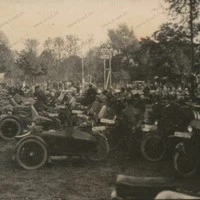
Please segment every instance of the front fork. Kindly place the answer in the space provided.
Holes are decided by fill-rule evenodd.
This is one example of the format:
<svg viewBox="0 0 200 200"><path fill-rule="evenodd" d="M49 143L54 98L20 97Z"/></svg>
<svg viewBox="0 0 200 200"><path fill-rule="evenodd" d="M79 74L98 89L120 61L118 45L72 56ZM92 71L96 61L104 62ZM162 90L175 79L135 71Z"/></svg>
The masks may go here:
<svg viewBox="0 0 200 200"><path fill-rule="evenodd" d="M187 160L195 159L199 164L199 155L198 157L199 148L198 148L199 146L195 143L191 141L182 141L178 143L175 148L176 151L182 154L187 158L189 159Z"/></svg>
<svg viewBox="0 0 200 200"><path fill-rule="evenodd" d="M175 149L177 152L182 153L185 155L186 155L186 151L184 142L180 142L176 145Z"/></svg>

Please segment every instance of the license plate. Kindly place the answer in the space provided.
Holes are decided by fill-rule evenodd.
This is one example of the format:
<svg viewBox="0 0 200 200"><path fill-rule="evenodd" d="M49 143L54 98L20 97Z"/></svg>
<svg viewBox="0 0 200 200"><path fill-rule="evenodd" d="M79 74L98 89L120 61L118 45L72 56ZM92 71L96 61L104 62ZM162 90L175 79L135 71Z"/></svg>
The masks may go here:
<svg viewBox="0 0 200 200"><path fill-rule="evenodd" d="M72 110L72 113L75 114L82 114L84 112L80 110Z"/></svg>
<svg viewBox="0 0 200 200"><path fill-rule="evenodd" d="M78 117L87 119L90 118L86 115L82 114L77 114Z"/></svg>
<svg viewBox="0 0 200 200"><path fill-rule="evenodd" d="M54 113L49 113L49 117L58 117L58 114Z"/></svg>
<svg viewBox="0 0 200 200"><path fill-rule="evenodd" d="M192 136L188 133L180 132L176 132L173 134L177 137L186 138L190 139L191 137Z"/></svg>
<svg viewBox="0 0 200 200"><path fill-rule="evenodd" d="M110 124L115 124L115 121L114 120L106 119L101 119L100 121L101 123Z"/></svg>
<svg viewBox="0 0 200 200"><path fill-rule="evenodd" d="M107 128L104 126L95 126L97 127L93 127L92 130L92 131L96 132L101 131L103 131Z"/></svg>

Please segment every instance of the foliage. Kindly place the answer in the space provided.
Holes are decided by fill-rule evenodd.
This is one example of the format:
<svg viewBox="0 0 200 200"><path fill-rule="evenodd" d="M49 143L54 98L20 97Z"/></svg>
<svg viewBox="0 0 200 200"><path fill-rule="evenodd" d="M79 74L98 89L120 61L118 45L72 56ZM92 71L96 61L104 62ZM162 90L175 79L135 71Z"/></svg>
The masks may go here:
<svg viewBox="0 0 200 200"><path fill-rule="evenodd" d="M47 71L43 63L39 61L37 54L37 48L38 44L39 44L37 40L32 39L28 39L25 43L25 49L21 51L17 60L16 59L16 64L23 72L26 78L27 77L33 84L35 81L35 77L44 75L48 72Z"/></svg>
<svg viewBox="0 0 200 200"><path fill-rule="evenodd" d="M131 29L125 24L120 24L118 28L116 29L112 29L108 30L109 43L114 52L114 54L112 58L112 63L113 67L112 67L115 77L114 75L114 80L118 82L119 82L120 79L126 81L124 82L130 81L131 77L130 76L132 73L136 65L135 60L135 56L136 52L140 49L140 45L139 42L134 34L134 31Z"/></svg>
<svg viewBox="0 0 200 200"><path fill-rule="evenodd" d="M191 68L190 67L190 59L189 55L190 49L190 44L185 29L181 27L176 24L171 24L163 24L158 31L154 32L151 38L147 38L141 41L141 49L137 53L138 60L139 66L142 66L144 68L143 73L146 73L147 78L153 78L154 76L158 76L163 77L167 76L172 78L178 75L182 74L186 74L190 73ZM141 58L141 54L145 55L143 59Z"/></svg>
<svg viewBox="0 0 200 200"><path fill-rule="evenodd" d="M10 48L9 47L9 42L7 38L3 32L0 32L0 72L5 72L9 73L10 72L10 68L13 64L14 63L14 59L13 54Z"/></svg>
<svg viewBox="0 0 200 200"><path fill-rule="evenodd" d="M182 16L184 19L185 17L185 21L188 21L189 19L190 6L192 7L192 11L193 19L197 19L199 17L200 7L200 1L198 0L165 0L169 5L169 11L173 14L177 15L178 14Z"/></svg>
<svg viewBox="0 0 200 200"><path fill-rule="evenodd" d="M81 81L81 58L79 56L73 55L71 56L70 56L64 59L61 63L60 67L61 71L60 78L61 80L70 81Z"/></svg>

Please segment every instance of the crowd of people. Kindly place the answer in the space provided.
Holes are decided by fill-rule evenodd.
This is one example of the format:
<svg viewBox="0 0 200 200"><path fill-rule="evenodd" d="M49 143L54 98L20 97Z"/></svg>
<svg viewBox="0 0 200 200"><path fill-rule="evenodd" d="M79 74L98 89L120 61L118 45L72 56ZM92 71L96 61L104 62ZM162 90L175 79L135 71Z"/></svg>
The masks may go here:
<svg viewBox="0 0 200 200"><path fill-rule="evenodd" d="M124 86L121 86L116 89L110 88L106 89L97 87L92 84L86 84L80 85L77 83L57 83L42 85L37 85L33 88L25 86L24 87L16 86L1 88L1 93L5 93L12 96L15 101L21 106L24 102L24 95L35 99L34 107L41 116L48 116L48 112L53 113L57 105L67 105L69 112L70 112L74 109L85 109L86 114L97 120L104 118L109 119L114 119L117 115L121 120L121 126L120 126L124 133L129 133L133 131L133 127L139 127L144 122L148 122L149 113L148 115L147 105L151 105L160 100L171 100L173 101L182 99L182 100L186 101L191 99L190 90L186 87L180 84L172 84L166 81L158 81L156 80L152 82L138 82ZM67 124L73 125L70 115L67 118L69 119Z"/></svg>
<svg viewBox="0 0 200 200"><path fill-rule="evenodd" d="M5 94L0 95L2 96L11 95L19 105L23 103L23 96L33 97L33 98L37 99L35 106L38 111L47 109L49 107L53 107L57 104L69 104L70 109L74 109L78 103L88 107L88 112L94 115L100 115L106 117L110 118L122 109L126 109L124 105L128 106L132 105L139 108L144 115L145 104L151 104L151 105L160 100L171 100L173 101L181 99L188 102L192 98L196 100L198 99L198 86L197 88L195 98L192 96L191 91L186 85L180 84L173 84L165 80L161 81L156 80L151 82L141 82L138 84L130 84L126 86L121 86L116 89L110 88L106 89L97 87L95 85L91 84L67 83L58 82L50 84L37 85L33 87L24 86L20 85L16 86L10 86L6 85L4 88L0 88L0 92ZM111 113L111 107L114 107L115 113ZM105 105L107 109L102 109L103 105Z"/></svg>
<svg viewBox="0 0 200 200"><path fill-rule="evenodd" d="M91 115L95 118L104 118L113 119L115 116L120 114L123 119L124 117L124 130L130 131L130 127L136 126L136 124L141 124L142 121L148 121L148 115L146 111L146 105L152 105L160 100L166 100L170 101L183 100L183 101L198 100L198 92L196 92L195 98L187 84L173 84L166 80L155 80L151 82L137 82L124 86L120 86L116 89L110 88L104 89L88 83L86 84L63 82L50 83L38 85L31 87L20 85L11 86L5 85L5 87L0 89L1 96L3 97L11 95L19 105L23 103L24 96L30 97L36 100L34 105L36 109L41 115L45 115L46 112L52 112L54 108L59 104L68 105L70 110L76 109L78 104L84 107L87 107L87 114ZM198 91L198 87L196 87L196 91Z"/></svg>

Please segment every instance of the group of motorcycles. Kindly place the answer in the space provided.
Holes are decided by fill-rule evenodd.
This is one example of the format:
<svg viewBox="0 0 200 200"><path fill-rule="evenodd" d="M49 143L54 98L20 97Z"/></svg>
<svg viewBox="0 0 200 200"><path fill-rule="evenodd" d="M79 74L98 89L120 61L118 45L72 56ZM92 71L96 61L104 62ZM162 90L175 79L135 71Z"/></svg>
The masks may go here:
<svg viewBox="0 0 200 200"><path fill-rule="evenodd" d="M109 153L130 144L129 140L127 144L127 136L120 131L120 120L117 115L124 109L124 102L120 100L113 101L111 106L114 112L113 118L109 119L99 118L88 112L88 108L79 104L72 110L66 105L58 105L43 115L39 114L33 105L19 105L10 97L10 103L12 106L12 111L7 111L0 116L0 136L4 139L9 140L15 138L17 142L15 154L15 159L20 166L25 169L38 169L47 163L52 157L59 156L78 156L91 161L101 161L106 159ZM149 121L144 123L138 127L131 134L132 136L133 156L138 152L146 159L151 162L158 162L167 157L173 158L173 163L176 174L182 177L190 177L195 175L199 171L200 160L198 155L200 146L199 138L200 124L200 106L190 103L161 100L152 105L152 110L149 117Z"/></svg>
<svg viewBox="0 0 200 200"><path fill-rule="evenodd" d="M45 116L40 115L33 105L18 105L13 98L9 98L10 102L12 106L12 110L1 115L0 124L0 134L3 139L8 140L14 139L17 141L14 158L21 167L25 169L36 169L40 168L53 158L58 157L65 157L78 156L88 160L86 161L100 161L105 160L109 152L109 146L107 140L103 134L90 128L88 124L84 126L82 125L74 126L72 122L70 122L72 119L71 112L67 105L59 105L54 108L55 112L54 113L46 112Z"/></svg>
<svg viewBox="0 0 200 200"><path fill-rule="evenodd" d="M200 162L198 154L200 145L199 137L200 131L200 107L194 103L190 102L177 101L177 102L164 101L160 101L153 106L153 111L151 114L151 118L155 123L157 125L157 129L154 133L150 133L142 142L141 147L141 151L146 159L152 162L156 162L161 160L167 157L172 158L172 161L175 173L180 177L188 178L196 175L199 170L199 166Z"/></svg>

